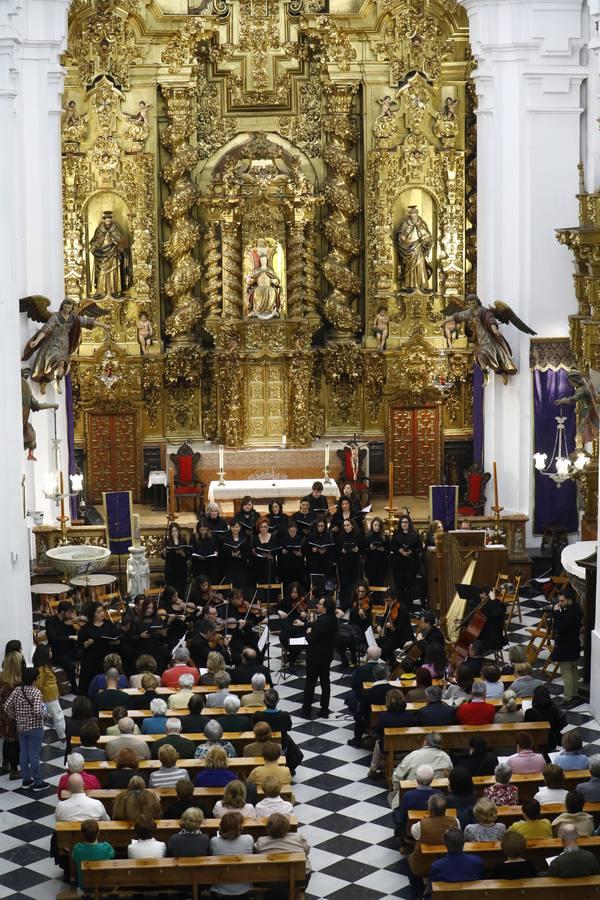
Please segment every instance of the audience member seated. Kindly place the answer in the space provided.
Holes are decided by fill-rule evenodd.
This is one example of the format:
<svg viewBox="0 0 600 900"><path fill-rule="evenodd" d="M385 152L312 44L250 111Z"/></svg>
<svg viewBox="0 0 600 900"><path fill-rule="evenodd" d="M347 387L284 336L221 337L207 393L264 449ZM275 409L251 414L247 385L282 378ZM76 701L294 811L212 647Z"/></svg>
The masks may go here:
<svg viewBox="0 0 600 900"><path fill-rule="evenodd" d="M120 736L120 732L118 726L120 720L128 716L128 709L124 707L117 707L112 711L113 717L113 724L106 729L106 736L111 737L116 737ZM141 730L136 723L134 726L134 734L141 734Z"/></svg>
<svg viewBox="0 0 600 900"><path fill-rule="evenodd" d="M227 784L224 791L222 800L217 801L213 808L213 817L217 818L221 818L228 812L239 812L245 818L256 818L255 808L252 804L247 802L246 788L243 782L235 779Z"/></svg>
<svg viewBox="0 0 600 900"><path fill-rule="evenodd" d="M468 652L468 656L464 663L469 669L471 676L473 679L481 677L482 667L490 662L483 656L484 650L483 645L478 641L474 641L469 645Z"/></svg>
<svg viewBox="0 0 600 900"><path fill-rule="evenodd" d="M563 734L561 740L562 748L555 760L556 764L560 766L565 771L589 769L589 757L582 751L583 743L580 733L575 728Z"/></svg>
<svg viewBox="0 0 600 900"><path fill-rule="evenodd" d="M293 804L281 797L281 782L278 776L269 776L264 779L263 786L264 799L257 803L255 808L256 816L260 818L266 818L275 813L287 816L289 817L293 812Z"/></svg>
<svg viewBox="0 0 600 900"><path fill-rule="evenodd" d="M141 733L144 734L164 734L166 730L167 716L168 707L166 702L161 698L156 698L150 702L150 710L153 716L143 719Z"/></svg>
<svg viewBox="0 0 600 900"><path fill-rule="evenodd" d="M130 747L124 747L118 754L115 760L116 768L109 770L107 783L109 788L114 789L125 789L133 776L138 775L145 781L144 773L140 772L139 767L139 759L136 753Z"/></svg>
<svg viewBox="0 0 600 900"><path fill-rule="evenodd" d="M368 689L363 689L360 703L354 715L354 734L352 739L348 740L349 745L357 748L362 747L361 739L365 731L369 728L371 715L371 705L383 705L389 689L389 669L386 663L378 662L373 668L374 682Z"/></svg>
<svg viewBox="0 0 600 900"><path fill-rule="evenodd" d="M432 732L425 736L422 747L407 754L401 761L394 771L393 776L393 784L396 790L399 788L399 782L405 780L415 780L417 769L423 765L430 766L434 772L434 777L446 777L453 766L449 756L442 748L442 739L440 733Z"/></svg>
<svg viewBox="0 0 600 900"><path fill-rule="evenodd" d="M252 854L254 849L254 842L251 836L243 834L243 816L238 812L228 812L222 817L219 828L219 833L210 839L210 855L214 856L225 855L231 855ZM252 885L248 883L228 883L211 885L212 892L217 896L235 897L239 900L246 897L251 889Z"/></svg>
<svg viewBox="0 0 600 900"><path fill-rule="evenodd" d="M194 796L194 787L189 778L179 780L175 786L177 800L167 805L164 812L164 819L180 819L184 812L189 808L201 808L203 798Z"/></svg>
<svg viewBox="0 0 600 900"><path fill-rule="evenodd" d="M525 647L521 645L513 645L508 652L508 663L505 663L502 668L502 675L510 675L515 674L515 667L517 664L526 662L527 651Z"/></svg>
<svg viewBox="0 0 600 900"><path fill-rule="evenodd" d="M244 746L243 751L243 756L262 756L264 745L268 742L272 741L272 730L269 724L265 722L259 722L254 726L253 731L255 737L254 741Z"/></svg>
<svg viewBox="0 0 600 900"><path fill-rule="evenodd" d="M405 698L407 703L420 702L426 701L426 689L432 686L432 676L430 671L423 667L419 667L415 673L416 686L405 692Z"/></svg>
<svg viewBox="0 0 600 900"><path fill-rule="evenodd" d="M469 666L465 664L460 664L457 668L455 674L455 681L447 684L442 693L442 699L447 702L451 702L453 706L458 706L462 702L469 699L472 690L473 678Z"/></svg>
<svg viewBox="0 0 600 900"><path fill-rule="evenodd" d="M241 703L239 697L233 694L228 694L223 703L225 714L219 717L219 722L223 728L224 732L237 732L250 731L252 728L252 723L249 717L244 715L239 714Z"/></svg>
<svg viewBox="0 0 600 900"><path fill-rule="evenodd" d="M273 741L266 743L263 749L263 754L264 764L254 768L248 776L248 781L262 788L267 777L274 776L279 779L282 785L291 784L292 778L290 771L288 767L278 765L278 760L282 753L282 749L280 744Z"/></svg>
<svg viewBox="0 0 600 900"><path fill-rule="evenodd" d="M512 769L504 763L497 765L494 771L495 783L484 788L483 795L484 797L493 801L496 806L511 806L519 804L519 799L518 788L514 785L509 783L512 777Z"/></svg>
<svg viewBox="0 0 600 900"><path fill-rule="evenodd" d="M545 784L535 793L534 797L541 805L553 803L564 803L567 792L564 773L561 767L555 764L547 764L543 770L543 776Z"/></svg>
<svg viewBox="0 0 600 900"><path fill-rule="evenodd" d="M524 718L523 710L517 704L517 696L513 690L505 690L502 695L503 704L497 711L494 718L494 723L513 723L522 722Z"/></svg>
<svg viewBox="0 0 600 900"><path fill-rule="evenodd" d="M163 686L173 688L179 686L179 677L183 674L188 674L192 676L194 685L199 684L200 674L198 670L195 666L190 664L190 655L189 650L185 647L178 647L173 651L172 661L172 665L163 672L161 678Z"/></svg>
<svg viewBox="0 0 600 900"><path fill-rule="evenodd" d="M527 840L532 839L542 839L552 836L552 827L550 821L546 818L541 818L541 808L539 802L533 798L528 798L522 802L521 806L522 812L524 818L511 825L511 829L516 831L523 835Z"/></svg>
<svg viewBox="0 0 600 900"><path fill-rule="evenodd" d="M440 844L448 827L460 827L456 817L447 815L448 804L444 795L436 791L429 799L427 805L428 816L414 823L411 827L411 837L418 842L410 859L411 869L415 874L425 874L424 870L417 873L413 864L418 857L421 864L425 863L421 851L420 843L433 844ZM419 868L423 868L423 864Z"/></svg>
<svg viewBox="0 0 600 900"><path fill-rule="evenodd" d="M181 759L192 759L197 748L194 742L188 738L181 736L182 722L179 718L171 717L166 720L165 731L165 736L152 744L152 754L153 758L158 758L160 750L163 746L169 745L176 749Z"/></svg>
<svg viewBox="0 0 600 900"><path fill-rule="evenodd" d="M385 758L383 750L384 744L384 728L409 727L419 723L415 712L406 709L407 704L401 691L393 688L387 691L385 698L386 711L378 715L375 730L377 739L374 745L371 762L368 774L369 777L375 777L385 768Z"/></svg>
<svg viewBox="0 0 600 900"><path fill-rule="evenodd" d="M227 755L224 749L218 746L212 746L204 758L205 767L196 776L194 783L196 787L223 787L232 781L236 779L236 774L227 766Z"/></svg>
<svg viewBox="0 0 600 900"><path fill-rule="evenodd" d="M586 802L600 802L600 754L594 754L589 759L589 763L590 777L588 781L577 784L576 788L584 797Z"/></svg>
<svg viewBox="0 0 600 900"><path fill-rule="evenodd" d="M448 808L456 809L461 829L474 821L473 810L477 797L472 778L469 772L461 766L457 766L451 770L448 776L449 786L449 790L446 799Z"/></svg>
<svg viewBox="0 0 600 900"><path fill-rule="evenodd" d="M456 712L454 708L442 701L442 688L437 685L433 685L425 689L426 705L418 711L417 718L417 724L422 727L433 726L442 726L451 725L455 723Z"/></svg>
<svg viewBox="0 0 600 900"><path fill-rule="evenodd" d="M453 754L453 761L455 766L459 765L467 769L472 776L488 776L493 774L498 763L498 759L494 751L488 750L487 743L483 737L477 735L473 735L468 739L468 753L459 753Z"/></svg>
<svg viewBox="0 0 600 900"><path fill-rule="evenodd" d="M191 674L184 674L179 676L178 685L178 691L168 696L168 708L171 710L184 709L188 708L189 699L193 696L194 678ZM220 704L212 704L215 705L222 705Z"/></svg>
<svg viewBox="0 0 600 900"><path fill-rule="evenodd" d="M506 857L505 861L494 866L490 874L492 878L505 879L513 879L532 878L538 875L534 861L525 858L527 842L524 836L517 831L510 829L502 835L501 842L502 851Z"/></svg>
<svg viewBox="0 0 600 900"><path fill-rule="evenodd" d="M351 712L355 712L360 703L364 683L375 681L373 671L375 666L381 658L381 648L375 645L367 648L364 660L353 672L351 678L351 689L350 693L346 698L346 703ZM279 614L285 616L284 611Z"/></svg>
<svg viewBox="0 0 600 900"><path fill-rule="evenodd" d="M500 667L494 664L486 664L482 669L483 682L486 688L486 700L502 698L504 689L501 679L501 671Z"/></svg>
<svg viewBox="0 0 600 900"><path fill-rule="evenodd" d="M129 859L159 859L166 856L166 843L156 840L156 824L154 820L148 816L144 816L135 821L133 830L134 836L127 849L127 855Z"/></svg>
<svg viewBox="0 0 600 900"><path fill-rule="evenodd" d="M134 734L135 722L128 716L119 721L118 725L120 736L112 739L106 744L106 759L111 760L116 758L121 749L127 747L131 749L135 752L139 759L150 759L150 749L148 744L142 736Z"/></svg>
<svg viewBox="0 0 600 900"><path fill-rule="evenodd" d="M119 681L123 677L116 668L109 668L105 673L106 685L105 689L101 689L96 693L95 700L95 706L97 711L113 710L116 706L126 706L131 699L129 695L122 690L118 688ZM125 678L125 686L127 686L127 681Z"/></svg>
<svg viewBox="0 0 600 900"><path fill-rule="evenodd" d="M531 665L526 662L516 664L514 668L515 679L512 684L512 689L517 697L532 697L535 689L544 685L544 681L533 676L533 669Z"/></svg>
<svg viewBox="0 0 600 900"><path fill-rule="evenodd" d="M202 715L202 711L205 706L205 697L201 694L195 692L190 699L188 704L189 714L181 718L183 732L188 734L193 733L195 734L203 732L204 726L206 723L206 716Z"/></svg>
<svg viewBox="0 0 600 900"><path fill-rule="evenodd" d="M491 800L482 797L475 804L473 808L473 815L475 819L475 823L466 825L464 832L465 841L470 842L481 842L500 841L506 830L506 825L497 821L498 815L496 804Z"/></svg>
<svg viewBox="0 0 600 900"><path fill-rule="evenodd" d="M217 651L212 651L208 654L206 666L208 671L200 676L199 683L204 686L213 686L215 683L215 676L217 672L225 671L225 660L221 653Z"/></svg>
<svg viewBox="0 0 600 900"><path fill-rule="evenodd" d="M180 831L170 837L167 847L167 857L191 857L208 855L209 837L201 831L201 827L204 820L204 815L201 809L192 807L185 810L180 818Z"/></svg>
<svg viewBox="0 0 600 900"><path fill-rule="evenodd" d="M148 673L144 673L141 678L141 682L140 693L136 695L129 695L129 705L134 708L148 710L153 700L158 698L157 689L160 683L155 676Z"/></svg>
<svg viewBox="0 0 600 900"><path fill-rule="evenodd" d="M594 831L594 823L593 816L583 811L585 802L583 795L577 790L567 791L565 799L566 812L562 813L552 821L552 827L554 836L558 836L558 831L561 825L565 824L574 825L578 832L579 836L591 836Z"/></svg>
<svg viewBox="0 0 600 900"><path fill-rule="evenodd" d="M243 695L241 699L241 707L264 706L264 696L266 681L264 674L260 673L256 673L251 680L252 692Z"/></svg>
<svg viewBox="0 0 600 900"><path fill-rule="evenodd" d="M65 717L65 730L66 734L65 755L65 763L68 753L72 751L71 738L76 736L81 737L81 729L84 724L91 722L98 724L98 720L94 717L92 704L88 697L81 695L77 695L74 699L71 711L71 715Z"/></svg>
<svg viewBox="0 0 600 900"><path fill-rule="evenodd" d="M84 771L85 761L81 754L75 752L68 755L66 765L67 771L60 777L57 789L58 800L62 800L66 799L70 796L67 786L70 775L77 774L81 775L85 791L100 789L100 784L95 775Z"/></svg>
<svg viewBox="0 0 600 900"><path fill-rule="evenodd" d="M97 745L101 735L100 728L97 721L90 721L83 724L80 731L80 744L77 750L86 762L106 760L107 756L104 750Z"/></svg>
<svg viewBox="0 0 600 900"><path fill-rule="evenodd" d="M475 682L472 687L470 699L461 704L456 711L456 720L458 724L465 725L487 725L493 722L496 710L494 706L486 702L486 688L484 682Z"/></svg>
<svg viewBox="0 0 600 900"><path fill-rule="evenodd" d="M122 657L116 653L110 653L105 656L103 663L103 672L98 674L94 675L88 689L88 696L93 704L99 691L103 691L107 689L107 679L109 670L117 670L118 676L116 687L120 689L126 688L130 685L127 678L123 673Z"/></svg>
<svg viewBox="0 0 600 900"><path fill-rule="evenodd" d="M474 854L465 854L464 849L465 838L459 828L451 828L444 834L444 841L447 851L446 855L432 864L429 876L430 883L439 882L464 882L475 881L485 878L485 872L483 863L480 857Z"/></svg>
<svg viewBox="0 0 600 900"><path fill-rule="evenodd" d="M280 732L282 736L282 744L284 748L287 746L287 740L288 734L292 729L292 721L289 713L280 709L279 708L280 697L278 692L273 688L267 688L264 693L264 701L265 709L256 711L253 715L253 721L255 724L261 722L267 722L271 727L272 731Z"/></svg>
<svg viewBox="0 0 600 900"><path fill-rule="evenodd" d="M214 719L209 719L204 726L203 731L206 741L199 744L196 748L193 757L201 759L205 757L212 747L218 746L224 749L228 757L233 758L237 756L236 750L230 742L223 739L223 729L219 723Z"/></svg>
<svg viewBox="0 0 600 900"><path fill-rule="evenodd" d="M88 797L85 793L83 778L80 774L74 774L69 776L67 783L67 789L70 795L67 799L58 801L56 808L56 822L83 821L87 819L104 820L110 820L103 804L98 800Z"/></svg>
<svg viewBox="0 0 600 900"><path fill-rule="evenodd" d="M507 763L514 774L534 774L542 772L546 764L546 760L542 754L533 751L531 738L526 732L518 732L515 737L516 750L518 751L507 759Z"/></svg>
<svg viewBox="0 0 600 900"><path fill-rule="evenodd" d="M158 670L157 662L154 657L148 654L141 654L136 660L136 674L132 675L129 680L130 687L140 689L141 687L141 681L144 674L150 674L155 677L159 685L161 685L161 677L157 674Z"/></svg>
<svg viewBox="0 0 600 900"><path fill-rule="evenodd" d="M525 711L524 718L524 722L549 722L550 728L548 743L546 746L547 751L552 751L557 745L561 743L562 735L562 729L566 724L566 719L564 714L553 702L550 694L547 688L542 686L535 689L533 694L532 703L532 707Z"/></svg>
<svg viewBox="0 0 600 900"><path fill-rule="evenodd" d="M578 830L574 824L564 824L560 827L558 835L562 842L563 851L550 862L548 873L550 877L565 878L581 878L600 874L600 863L593 853L578 846Z"/></svg>
<svg viewBox="0 0 600 900"><path fill-rule="evenodd" d="M73 847L72 852L72 860L76 868L77 876L77 883L79 888L83 889L81 863L85 861L104 861L114 859L116 853L110 843L103 841L98 841L99 827L96 819L88 819L81 822L81 836L82 840L77 842Z"/></svg>
<svg viewBox="0 0 600 900"><path fill-rule="evenodd" d="M400 837L402 845L404 842L404 837L408 819L408 811L413 810L422 810L427 809L427 804L430 797L437 792L431 786L434 776L434 772L430 765L420 765L416 771L416 778L417 786L405 792L400 800L399 788L394 794L391 801L392 811L392 819L394 823L396 836Z"/></svg>
<svg viewBox="0 0 600 900"><path fill-rule="evenodd" d="M149 817L156 819L161 819L161 802L154 791L147 789L144 780L138 776L134 776L130 779L128 787L115 797L112 814L114 820L120 820L135 821L144 817Z"/></svg>
<svg viewBox="0 0 600 900"><path fill-rule="evenodd" d="M288 816L275 812L270 815L266 824L267 834L258 838L256 842L256 853L283 853L304 852L306 856L306 878L304 886L308 885L311 873L311 867L309 857L311 847L304 837L298 832L291 832ZM281 893L277 891L276 884L270 887L269 897L275 892L277 898L288 898L287 885L281 887L285 889Z"/></svg>
<svg viewBox="0 0 600 900"><path fill-rule="evenodd" d="M235 667L232 673L232 683L237 685L240 684L250 684L252 677L255 673L261 673L265 676L267 684L272 688L272 679L269 671L260 661L255 649L251 648L245 648L242 653L241 659L241 663Z"/></svg>
<svg viewBox="0 0 600 900"><path fill-rule="evenodd" d="M161 764L160 768L152 771L149 781L149 788L166 788L175 787L178 781L182 779L189 779L187 770L177 767L176 764L179 758L179 754L177 750L169 744L165 744L159 750L158 757Z"/></svg>

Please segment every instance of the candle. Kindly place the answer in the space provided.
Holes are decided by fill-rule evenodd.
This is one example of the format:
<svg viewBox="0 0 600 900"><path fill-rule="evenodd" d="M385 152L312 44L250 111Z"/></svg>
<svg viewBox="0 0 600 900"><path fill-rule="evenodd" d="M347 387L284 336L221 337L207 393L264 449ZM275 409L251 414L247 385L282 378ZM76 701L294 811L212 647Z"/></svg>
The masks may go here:
<svg viewBox="0 0 600 900"><path fill-rule="evenodd" d="M391 510L393 507L394 485L394 466L393 462L389 462L389 509Z"/></svg>
<svg viewBox="0 0 600 900"><path fill-rule="evenodd" d="M220 472L224 472L224 449L223 445L219 445L219 468Z"/></svg>
<svg viewBox="0 0 600 900"><path fill-rule="evenodd" d="M140 546L140 514L133 514L132 519L132 545L136 548Z"/></svg>
<svg viewBox="0 0 600 900"><path fill-rule="evenodd" d="M60 496L60 518L61 522L65 519L64 490L64 477L61 469L59 478Z"/></svg>
<svg viewBox="0 0 600 900"><path fill-rule="evenodd" d="M327 469L329 466L329 457L330 447L328 443L327 442L325 449L325 468Z"/></svg>
<svg viewBox="0 0 600 900"><path fill-rule="evenodd" d="M174 469L172 466L169 470L169 514L172 515L174 514L174 502L175 498L174 493Z"/></svg>
<svg viewBox="0 0 600 900"><path fill-rule="evenodd" d="M286 446L286 436L284 433L282 436L281 444L282 448L285 448Z"/></svg>
<svg viewBox="0 0 600 900"><path fill-rule="evenodd" d="M493 476L494 496L495 510L499 511L498 489L497 470L496 462L494 460L493 465Z"/></svg>

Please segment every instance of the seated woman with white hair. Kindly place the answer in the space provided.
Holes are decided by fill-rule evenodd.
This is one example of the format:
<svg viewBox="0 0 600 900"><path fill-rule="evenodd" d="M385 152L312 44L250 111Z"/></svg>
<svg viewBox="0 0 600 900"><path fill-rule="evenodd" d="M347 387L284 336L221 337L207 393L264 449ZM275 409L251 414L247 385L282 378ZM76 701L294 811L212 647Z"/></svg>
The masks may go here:
<svg viewBox="0 0 600 900"><path fill-rule="evenodd" d="M194 758L203 759L212 747L217 746L222 747L225 751L228 758L235 758L237 754L232 744L228 741L223 739L223 727L214 719L210 719L206 724L204 728L204 734L206 741L199 744L195 751Z"/></svg>
<svg viewBox="0 0 600 900"><path fill-rule="evenodd" d="M238 732L251 731L252 727L252 720L247 716L239 714L240 706L240 697L229 693L222 704L226 714L219 716L219 721L225 732Z"/></svg>
<svg viewBox="0 0 600 900"><path fill-rule="evenodd" d="M261 673L255 673L251 680L252 692L249 693L242 696L241 701L241 706L260 707L265 705L264 696L266 681L265 675Z"/></svg>
<svg viewBox="0 0 600 900"><path fill-rule="evenodd" d="M191 674L184 674L180 676L178 681L179 687L177 691L169 696L168 703L169 709L184 709L188 707L189 699L193 696L194 678Z"/></svg>
<svg viewBox="0 0 600 900"><path fill-rule="evenodd" d="M70 795L67 785L70 775L75 774L80 774L83 780L84 788L86 792L90 790L97 790L101 787L97 777L88 772L84 771L85 761L82 755L78 753L72 753L67 756L66 765L66 771L59 780L57 791L58 799L61 800L67 799Z"/></svg>
<svg viewBox="0 0 600 900"><path fill-rule="evenodd" d="M222 707L226 697L227 697L229 692L228 690L231 683L231 676L226 672L220 671L215 674L215 691L207 695L206 700L206 707L211 707L213 708Z"/></svg>
<svg viewBox="0 0 600 900"><path fill-rule="evenodd" d="M144 719L142 723L142 734L164 734L166 729L166 725L168 708L167 703L161 698L156 698L150 702L150 709L152 716Z"/></svg>

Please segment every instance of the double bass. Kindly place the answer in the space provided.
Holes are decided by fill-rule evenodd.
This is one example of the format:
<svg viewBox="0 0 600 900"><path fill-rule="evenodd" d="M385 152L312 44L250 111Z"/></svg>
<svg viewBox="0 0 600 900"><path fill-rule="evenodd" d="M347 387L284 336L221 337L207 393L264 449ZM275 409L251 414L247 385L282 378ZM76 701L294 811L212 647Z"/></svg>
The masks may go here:
<svg viewBox="0 0 600 900"><path fill-rule="evenodd" d="M482 612L482 608L489 598L485 597L472 611L465 616L458 626L459 630L458 637L452 649L450 656L450 660L453 670L468 658L469 647L480 635L487 620L486 615Z"/></svg>

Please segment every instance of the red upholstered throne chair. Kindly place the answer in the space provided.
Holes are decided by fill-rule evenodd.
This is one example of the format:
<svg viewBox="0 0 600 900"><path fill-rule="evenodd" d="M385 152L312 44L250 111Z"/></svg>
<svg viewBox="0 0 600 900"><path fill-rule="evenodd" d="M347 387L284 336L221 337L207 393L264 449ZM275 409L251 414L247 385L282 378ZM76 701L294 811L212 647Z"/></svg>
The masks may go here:
<svg viewBox="0 0 600 900"><path fill-rule="evenodd" d="M341 463L341 470L338 476L337 481L340 492L343 492L343 488L346 483L350 483L362 506L366 506L369 502L370 498L370 487L369 478L364 474L363 466L368 452L363 448L358 451L358 468L356 480L354 477L351 452L350 448L346 447L335 452Z"/></svg>
<svg viewBox="0 0 600 900"><path fill-rule="evenodd" d="M170 459L174 469L174 480L176 509L179 511L180 498L190 497L194 498L194 505L197 513L201 513L204 507L203 494L205 485L199 477L199 469L201 454L193 451L189 444L183 443L175 453L170 454Z"/></svg>
<svg viewBox="0 0 600 900"><path fill-rule="evenodd" d="M466 489L462 499L462 504L458 509L458 514L464 516L483 515L486 500L485 493L485 488L491 477L491 473L485 473L479 464L474 463L463 473L466 481Z"/></svg>

